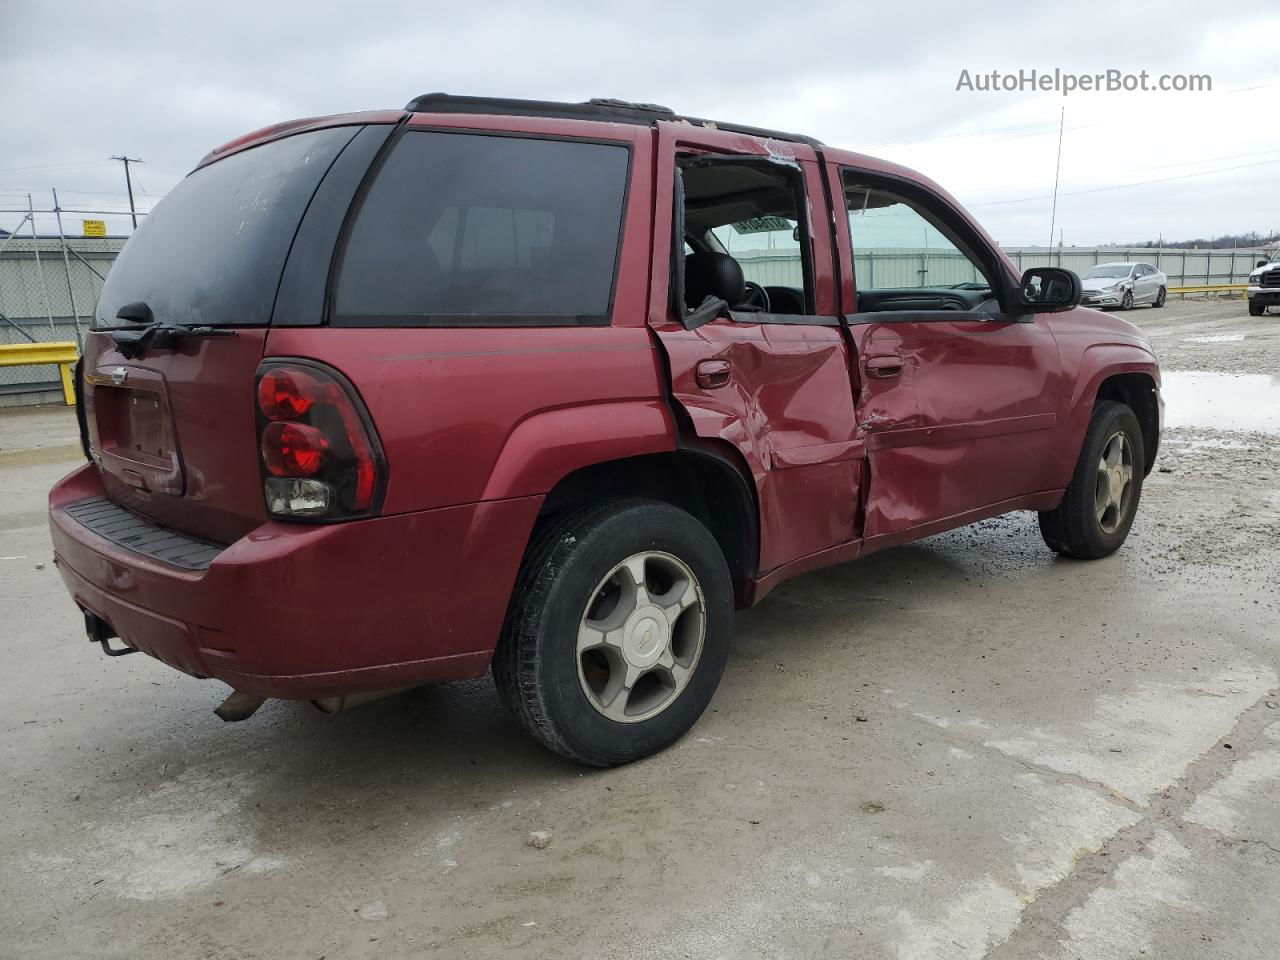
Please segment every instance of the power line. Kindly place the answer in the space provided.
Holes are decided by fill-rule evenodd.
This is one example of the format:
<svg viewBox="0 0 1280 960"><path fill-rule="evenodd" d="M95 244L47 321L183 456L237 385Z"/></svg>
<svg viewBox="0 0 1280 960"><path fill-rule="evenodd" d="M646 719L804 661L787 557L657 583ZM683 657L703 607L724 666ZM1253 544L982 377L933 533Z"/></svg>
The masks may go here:
<svg viewBox="0 0 1280 960"><path fill-rule="evenodd" d="M1075 191L1060 193L1059 196L1074 196L1115 190L1186 179L1272 164L1280 163L1280 159L1275 159L1180 175ZM1039 196L965 204L969 207L990 206L1036 201L1050 199L1049 195Z"/></svg>
<svg viewBox="0 0 1280 960"><path fill-rule="evenodd" d="M934 137L885 142L878 142L867 145L869 147L882 147L911 145L944 140L970 138L984 136L996 133L1050 126L1051 124L1042 122L998 128L990 128L981 130L942 135Z"/></svg>
<svg viewBox="0 0 1280 960"><path fill-rule="evenodd" d="M1015 136L998 138L999 141L1052 135L1052 121L1039 122L939 135L934 137L918 138L897 141L877 142L856 148L860 153L872 148L926 144L941 141L974 138L1013 131L1041 128L1038 132L1020 134ZM1130 122L1126 117L1112 120L1100 121L1072 126L1071 131L1101 127L1112 126ZM1277 85L1272 83L1264 83L1221 91L1222 96L1267 89Z"/></svg>
<svg viewBox="0 0 1280 960"><path fill-rule="evenodd" d="M61 193L70 195L100 197L117 197L124 198L128 195L123 192L101 191L85 191L64 189L59 187ZM39 193L48 191L49 187L0 187L0 194L10 194L24 196L28 193Z"/></svg>
<svg viewBox="0 0 1280 960"><path fill-rule="evenodd" d="M1269 149L1271 150L1255 151L1246 153L1220 156L1211 158L1203 158L1172 163L1156 165L1144 169L1147 170L1158 170L1204 163L1214 162L1280 153L1280 149ZM1141 173L1145 171L1135 170L1119 172ZM1071 182L1089 178L1072 178Z"/></svg>
<svg viewBox="0 0 1280 960"><path fill-rule="evenodd" d="M68 162L39 165L0 168L0 172L17 172L85 166L108 162L108 160L88 160L84 161Z"/></svg>
<svg viewBox="0 0 1280 960"><path fill-rule="evenodd" d="M1280 149L1267 150L1205 158L1201 158L1151 166L1139 169L1132 169L1112 172L1118 174L1140 174L1153 171L1242 158L1268 155L1280 153ZM1075 183L1084 182L1096 179L1095 177L1076 177L1072 178L1063 178L1060 182L1069 183ZM966 204L968 206L977 206L1008 202L1021 202L1019 201L1004 201L984 201ZM1198 171L1202 173L1212 173L1217 171ZM1027 200L1038 199L1028 196ZM1042 199L1050 199L1047 195ZM1100 189L1113 189L1111 187Z"/></svg>

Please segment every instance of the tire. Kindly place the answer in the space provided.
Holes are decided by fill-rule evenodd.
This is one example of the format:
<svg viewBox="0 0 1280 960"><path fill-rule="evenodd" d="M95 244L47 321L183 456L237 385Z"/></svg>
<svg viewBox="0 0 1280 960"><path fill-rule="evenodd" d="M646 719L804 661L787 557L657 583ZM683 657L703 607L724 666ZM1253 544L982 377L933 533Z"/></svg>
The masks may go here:
<svg viewBox="0 0 1280 960"><path fill-rule="evenodd" d="M1166 301L1167 293L1166 287L1162 286L1159 289L1156 299L1153 302L1153 307L1160 308L1164 306Z"/></svg>
<svg viewBox="0 0 1280 960"><path fill-rule="evenodd" d="M1103 401L1094 410L1074 473L1061 502L1057 508L1039 513L1040 531L1046 544L1060 555L1080 559L1097 559L1114 553L1125 541L1135 518L1141 495L1145 460L1142 434L1137 418L1127 405L1112 401ZM1099 515L1100 483L1107 482L1107 475L1099 475L1102 457L1118 434L1124 437L1121 445L1128 444L1130 455L1130 477L1119 497L1122 508Z"/></svg>
<svg viewBox="0 0 1280 960"><path fill-rule="evenodd" d="M1249 300L1249 314L1252 316L1262 316L1265 312L1265 304L1253 300Z"/></svg>
<svg viewBox="0 0 1280 960"><path fill-rule="evenodd" d="M677 740L694 724L710 702L725 668L733 625L733 588L725 557L711 533L693 516L666 503L641 499L619 499L593 504L553 520L535 535L525 557L492 666L500 698L521 728L551 750L583 764L604 767L629 762L659 751ZM687 598L692 583L694 600L674 615L655 606L678 591ZM660 647L668 665L628 666L628 658L642 659ZM580 634L622 641L582 651ZM609 629L594 630L590 625L626 616ZM613 591L613 609L605 616L598 605L607 604ZM624 681L643 669L633 687L622 687ZM602 703L614 688L610 716ZM621 589L629 583L630 597Z"/></svg>
<svg viewBox="0 0 1280 960"><path fill-rule="evenodd" d="M1133 308L1134 304L1134 299L1132 290L1126 290L1123 297L1120 305L1120 309L1125 310L1129 310Z"/></svg>

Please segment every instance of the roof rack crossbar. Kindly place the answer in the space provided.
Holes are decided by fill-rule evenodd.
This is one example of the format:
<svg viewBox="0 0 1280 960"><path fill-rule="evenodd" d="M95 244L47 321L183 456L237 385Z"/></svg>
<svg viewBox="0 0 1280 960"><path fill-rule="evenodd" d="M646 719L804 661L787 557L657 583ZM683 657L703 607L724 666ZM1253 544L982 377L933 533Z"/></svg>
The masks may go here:
<svg viewBox="0 0 1280 960"><path fill-rule="evenodd" d="M687 122L691 124L759 137L804 143L817 148L822 148L821 142L811 137L762 128L708 120L676 114L671 108L651 103L636 103L610 98L596 98L578 103L505 98L472 97L435 92L416 97L405 106L406 111L432 113L466 113L511 116L531 116L633 124L649 126L660 120Z"/></svg>

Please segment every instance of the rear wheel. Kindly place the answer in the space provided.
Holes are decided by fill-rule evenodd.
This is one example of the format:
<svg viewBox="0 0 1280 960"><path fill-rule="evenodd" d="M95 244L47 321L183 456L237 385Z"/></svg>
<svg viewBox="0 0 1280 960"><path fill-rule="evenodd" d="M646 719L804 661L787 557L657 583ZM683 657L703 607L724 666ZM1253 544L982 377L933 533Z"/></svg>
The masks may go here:
<svg viewBox="0 0 1280 960"><path fill-rule="evenodd" d="M1128 406L1114 401L1103 401L1094 411L1073 477L1058 508L1039 513L1040 530L1047 545L1061 555L1082 559L1097 559L1114 553L1124 542L1132 525L1140 498L1145 464L1142 434L1136 417Z"/></svg>
<svg viewBox="0 0 1280 960"><path fill-rule="evenodd" d="M1260 316L1264 314L1265 310L1265 306L1261 301L1249 300L1249 312L1251 316Z"/></svg>
<svg viewBox="0 0 1280 960"><path fill-rule="evenodd" d="M1159 308L1164 306L1167 295L1166 287L1162 286L1159 289L1157 296L1153 303L1153 306Z"/></svg>
<svg viewBox="0 0 1280 960"><path fill-rule="evenodd" d="M527 554L507 622L492 664L496 685L504 704L524 729L550 749L584 764L608 766L635 760L668 746L689 729L710 702L726 663L733 616L732 584L723 553L709 531L691 515L662 502L631 499L600 503L558 519L539 534Z"/></svg>

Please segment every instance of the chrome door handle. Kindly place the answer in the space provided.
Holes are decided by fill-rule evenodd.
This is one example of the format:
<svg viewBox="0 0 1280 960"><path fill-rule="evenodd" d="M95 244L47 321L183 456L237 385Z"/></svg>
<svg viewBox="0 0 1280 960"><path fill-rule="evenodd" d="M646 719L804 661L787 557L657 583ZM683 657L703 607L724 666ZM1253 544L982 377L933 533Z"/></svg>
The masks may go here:
<svg viewBox="0 0 1280 960"><path fill-rule="evenodd" d="M903 368L903 359L895 356L877 356L868 358L866 362L866 367L868 375L873 378L892 378L900 375Z"/></svg>
<svg viewBox="0 0 1280 960"><path fill-rule="evenodd" d="M695 375L698 385L705 389L713 389L725 386L731 381L731 364L725 360L713 359L700 361L697 365Z"/></svg>

